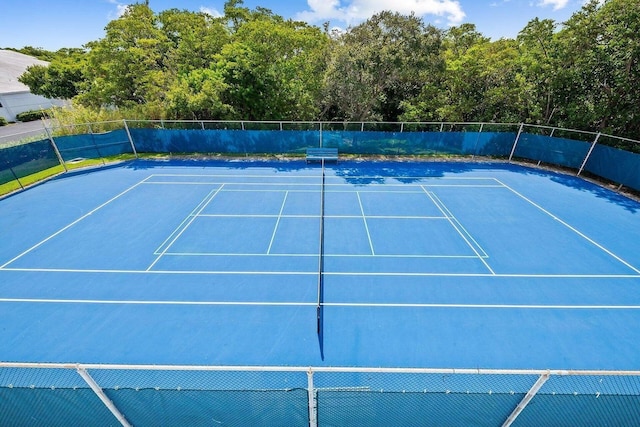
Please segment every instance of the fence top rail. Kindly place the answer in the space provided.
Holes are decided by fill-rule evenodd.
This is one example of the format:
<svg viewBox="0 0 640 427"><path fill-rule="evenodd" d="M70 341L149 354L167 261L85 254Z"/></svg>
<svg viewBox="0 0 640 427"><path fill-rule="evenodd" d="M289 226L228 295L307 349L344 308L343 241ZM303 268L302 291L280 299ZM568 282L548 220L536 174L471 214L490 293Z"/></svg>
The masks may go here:
<svg viewBox="0 0 640 427"><path fill-rule="evenodd" d="M69 124L65 124L61 125L61 124L53 125L49 128L51 129L60 128L69 128L81 126L84 126L100 124L110 124L115 123L122 124L124 120L107 120L109 121L89 122L79 123Z"/></svg>
<svg viewBox="0 0 640 427"><path fill-rule="evenodd" d="M302 121L280 120L208 120L188 119L182 120L168 119L164 120L156 119L126 119L124 121L133 122L168 123L254 123L277 124L281 123L286 124L359 124L382 125L460 125L486 125L509 126L519 126L520 123L477 122L468 122L452 121L448 122L436 121L429 121L425 122L417 121L404 121L390 122L368 121ZM104 122L95 122L99 124ZM86 124L94 124L92 123L83 123Z"/></svg>
<svg viewBox="0 0 640 427"><path fill-rule="evenodd" d="M57 124L49 127L49 129L57 129L104 124L125 123L156 123L160 124L165 123L206 123L219 124L223 123L246 124L272 124L315 125L354 125L358 124L363 125L373 125L382 126L386 125L409 126L440 126L444 127L453 126L499 126L497 127L522 126L543 129L563 131L586 135L598 135L623 141L640 144L640 141L628 138L598 132L544 125L525 123L474 122L442 121L407 121L387 122L365 121L302 121L280 120L182 120L137 119L124 119L95 122L89 122L64 125Z"/></svg>
<svg viewBox="0 0 640 427"><path fill-rule="evenodd" d="M628 370L578 370L540 369L489 369L475 368L471 369L463 368L394 368L372 367L343 367L339 366L329 367L287 366L266 366L204 365L145 365L109 364L59 363L4 362L0 362L0 368L41 369L127 370L150 371L216 371L275 372L307 372L330 373L358 373L423 374L454 375L541 375L564 376L640 376L640 371Z"/></svg>
<svg viewBox="0 0 640 427"><path fill-rule="evenodd" d="M526 127L532 127L544 129L558 130L572 132L585 134L592 135L597 135L599 132L580 130L568 128L564 128L556 126L541 125L524 123L523 125Z"/></svg>

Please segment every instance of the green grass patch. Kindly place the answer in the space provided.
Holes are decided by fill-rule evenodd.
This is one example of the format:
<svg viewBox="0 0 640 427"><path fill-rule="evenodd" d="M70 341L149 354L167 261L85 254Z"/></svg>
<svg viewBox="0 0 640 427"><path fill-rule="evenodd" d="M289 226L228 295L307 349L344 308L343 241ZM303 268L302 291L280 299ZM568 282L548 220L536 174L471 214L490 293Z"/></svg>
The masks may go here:
<svg viewBox="0 0 640 427"><path fill-rule="evenodd" d="M20 183L15 179L9 170L0 171L0 197L27 187L47 179L51 177L65 172L65 168L61 165L57 165L23 176L19 177ZM84 159L72 162L66 162L67 170L75 170L85 168L126 161L135 159L135 155L127 153L96 159ZM27 164L29 168L34 168L34 164ZM26 165L20 165L23 167Z"/></svg>
<svg viewBox="0 0 640 427"><path fill-rule="evenodd" d="M64 172L63 166L58 165L20 178L20 183L14 179L0 185L0 197L5 195L21 189L23 187L25 188L46 179Z"/></svg>
<svg viewBox="0 0 640 427"><path fill-rule="evenodd" d="M120 155L108 156L103 158L87 159L82 159L71 161L65 162L68 170L74 170L78 169L85 168L126 161L133 160L137 157L131 153L118 154Z"/></svg>

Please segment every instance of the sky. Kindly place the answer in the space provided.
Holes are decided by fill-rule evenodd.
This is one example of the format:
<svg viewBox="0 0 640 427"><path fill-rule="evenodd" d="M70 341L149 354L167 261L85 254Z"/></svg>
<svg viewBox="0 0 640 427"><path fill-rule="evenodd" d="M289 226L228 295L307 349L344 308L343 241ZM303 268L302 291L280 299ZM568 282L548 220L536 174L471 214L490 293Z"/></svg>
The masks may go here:
<svg viewBox="0 0 640 427"><path fill-rule="evenodd" d="M245 0L243 6L249 8L264 7L283 17L301 20L319 26L328 21L331 27L344 28L356 25L382 10L390 10L405 14L413 12L427 23L443 29L464 23L475 24L478 31L494 40L504 37L513 38L534 18L551 19L561 24L582 7L586 0ZM88 42L103 38L105 27L110 20L117 19L132 0L2 0L0 16L0 48L32 46L54 51L63 48L81 47ZM222 13L225 0L150 0L150 6L156 12L173 8L195 11L203 11L215 16Z"/></svg>

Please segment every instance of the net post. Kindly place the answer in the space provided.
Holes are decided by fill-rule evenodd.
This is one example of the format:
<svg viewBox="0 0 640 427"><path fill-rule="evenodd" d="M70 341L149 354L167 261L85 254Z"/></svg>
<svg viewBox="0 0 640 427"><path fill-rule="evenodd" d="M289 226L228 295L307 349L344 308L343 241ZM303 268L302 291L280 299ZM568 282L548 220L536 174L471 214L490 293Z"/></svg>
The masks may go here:
<svg viewBox="0 0 640 427"><path fill-rule="evenodd" d="M317 297L317 331L320 336L321 332L321 321L323 281L323 268L324 246L324 200L325 172L324 157L321 160L321 171L322 177L320 195L320 215L319 238L318 276Z"/></svg>
<svg viewBox="0 0 640 427"><path fill-rule="evenodd" d="M514 154L521 135L523 131L524 123L521 123L520 126L519 130L511 150L508 161L511 162Z"/></svg>
<svg viewBox="0 0 640 427"><path fill-rule="evenodd" d="M131 146L136 159L140 158L139 157L132 138L131 135L129 128L127 124L126 119L123 119L124 127L128 137L129 142Z"/></svg>
<svg viewBox="0 0 640 427"><path fill-rule="evenodd" d="M583 161L578 171L577 176L580 176L587 163L587 162L591 155L595 147L596 146L601 135L601 133L599 132L592 143L590 148Z"/></svg>
<svg viewBox="0 0 640 427"><path fill-rule="evenodd" d="M317 427L317 404L315 391L313 379L314 373L311 367L307 372L307 377L308 383L307 387L308 397L309 425L309 427Z"/></svg>

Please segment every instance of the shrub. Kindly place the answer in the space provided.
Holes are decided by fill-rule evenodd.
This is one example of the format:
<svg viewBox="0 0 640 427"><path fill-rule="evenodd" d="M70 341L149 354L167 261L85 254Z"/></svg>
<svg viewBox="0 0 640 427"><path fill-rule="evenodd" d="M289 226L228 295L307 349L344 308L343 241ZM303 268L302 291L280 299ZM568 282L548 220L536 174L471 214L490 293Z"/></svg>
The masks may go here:
<svg viewBox="0 0 640 427"><path fill-rule="evenodd" d="M0 127L2 126L6 126L8 123L6 119L4 117L0 116Z"/></svg>
<svg viewBox="0 0 640 427"><path fill-rule="evenodd" d="M33 121L48 117L49 112L45 110L35 110L33 111L28 111L21 113L17 114L16 117L18 121L25 122Z"/></svg>

